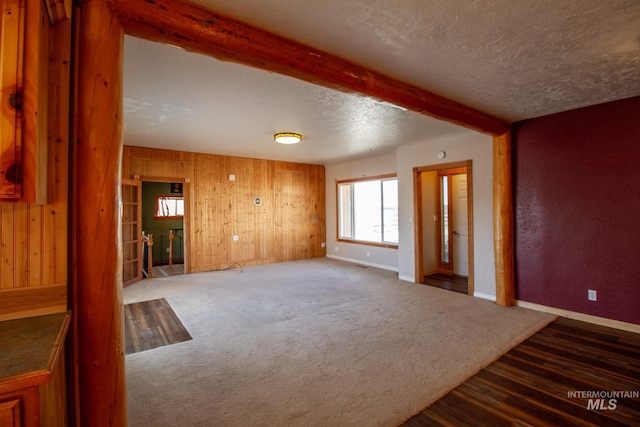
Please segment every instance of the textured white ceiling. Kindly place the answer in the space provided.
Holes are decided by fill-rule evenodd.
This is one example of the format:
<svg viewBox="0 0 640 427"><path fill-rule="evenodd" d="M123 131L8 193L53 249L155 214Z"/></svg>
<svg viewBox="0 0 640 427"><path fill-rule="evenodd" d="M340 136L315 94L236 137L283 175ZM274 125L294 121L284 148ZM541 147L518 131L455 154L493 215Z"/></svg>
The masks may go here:
<svg viewBox="0 0 640 427"><path fill-rule="evenodd" d="M206 153L323 164L344 159L391 152L400 144L424 140L425 136L436 137L465 131L458 126L428 118L419 114L380 104L368 99L346 94L288 77L179 50L173 47L127 37L125 43L124 90L125 144ZM272 141L274 133L296 131L304 136L300 144L283 146Z"/></svg>
<svg viewBox="0 0 640 427"><path fill-rule="evenodd" d="M640 95L640 0L319 0L311 2L296 0L200 0L196 3L439 94L500 118L515 121L623 98ZM288 78L128 37L125 41L125 144L254 157L320 163L392 151L399 145L462 131L459 127L363 99L322 88ZM298 131L306 137L298 146L281 147L272 142L271 135L277 131Z"/></svg>

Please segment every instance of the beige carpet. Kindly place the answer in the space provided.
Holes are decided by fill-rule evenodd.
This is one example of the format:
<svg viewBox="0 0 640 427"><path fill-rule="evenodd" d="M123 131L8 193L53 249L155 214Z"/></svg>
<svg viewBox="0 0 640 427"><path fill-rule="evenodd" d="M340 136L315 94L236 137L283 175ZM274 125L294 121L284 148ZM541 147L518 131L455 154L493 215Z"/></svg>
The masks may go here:
<svg viewBox="0 0 640 427"><path fill-rule="evenodd" d="M553 316L516 307L502 308L491 302L448 291L398 280L395 273L324 258L233 270L142 281L125 289L125 303L161 298L167 299L192 336L193 340L126 356L129 417L131 426L395 426L415 414L552 320Z"/></svg>

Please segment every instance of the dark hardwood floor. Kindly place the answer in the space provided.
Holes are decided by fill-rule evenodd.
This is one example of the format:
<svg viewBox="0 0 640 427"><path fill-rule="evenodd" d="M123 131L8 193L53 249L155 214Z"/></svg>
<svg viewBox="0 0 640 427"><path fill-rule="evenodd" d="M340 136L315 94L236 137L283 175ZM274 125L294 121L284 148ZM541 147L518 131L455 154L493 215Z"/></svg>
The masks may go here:
<svg viewBox="0 0 640 427"><path fill-rule="evenodd" d="M633 333L563 318L559 318L522 343L404 424L408 427L421 426L640 426L640 334Z"/></svg>
<svg viewBox="0 0 640 427"><path fill-rule="evenodd" d="M424 277L424 284L458 292L466 294L468 293L468 277L457 275L448 275L437 273L438 274L428 275Z"/></svg>
<svg viewBox="0 0 640 427"><path fill-rule="evenodd" d="M154 300L125 304L124 309L125 349L125 354L129 354L186 341L191 340L191 336L166 300L163 298Z"/></svg>

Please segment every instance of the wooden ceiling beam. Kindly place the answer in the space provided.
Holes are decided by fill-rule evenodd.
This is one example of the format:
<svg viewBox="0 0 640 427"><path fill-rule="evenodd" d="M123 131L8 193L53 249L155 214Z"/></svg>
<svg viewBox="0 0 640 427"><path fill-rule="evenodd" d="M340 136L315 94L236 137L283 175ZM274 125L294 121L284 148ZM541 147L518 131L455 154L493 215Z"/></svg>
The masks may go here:
<svg viewBox="0 0 640 427"><path fill-rule="evenodd" d="M462 126L482 133L498 136L510 131L511 125L507 122L420 88L368 69L328 53L246 24L191 3L178 0L108 0L113 13L119 18L127 34L153 41L175 45L191 51L211 56L220 60L238 63L297 78L301 80L347 93L355 94L387 102L435 118Z"/></svg>

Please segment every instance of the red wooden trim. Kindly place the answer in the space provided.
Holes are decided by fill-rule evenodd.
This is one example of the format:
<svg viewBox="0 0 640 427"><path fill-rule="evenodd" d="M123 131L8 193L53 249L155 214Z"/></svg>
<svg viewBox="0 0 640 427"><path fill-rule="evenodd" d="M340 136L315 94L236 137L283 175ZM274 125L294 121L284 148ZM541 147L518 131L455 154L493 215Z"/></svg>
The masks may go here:
<svg viewBox="0 0 640 427"><path fill-rule="evenodd" d="M384 101L439 119L491 135L500 135L510 130L511 124L423 89L370 70L333 55L246 24L197 5L177 0L108 0L113 11L120 19L126 33L153 41L168 43L223 60L234 62L282 74L347 93L358 94Z"/></svg>

